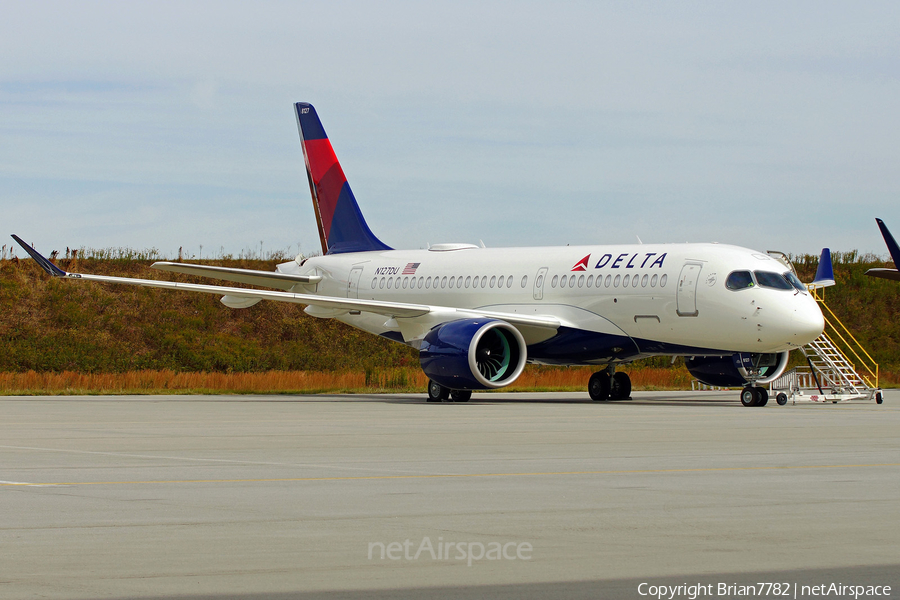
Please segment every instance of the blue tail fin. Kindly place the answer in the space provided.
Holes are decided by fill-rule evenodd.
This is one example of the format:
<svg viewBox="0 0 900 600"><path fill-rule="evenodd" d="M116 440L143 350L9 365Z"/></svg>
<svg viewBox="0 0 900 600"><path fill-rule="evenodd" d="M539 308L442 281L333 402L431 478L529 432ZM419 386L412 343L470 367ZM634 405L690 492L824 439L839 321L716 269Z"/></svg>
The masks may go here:
<svg viewBox="0 0 900 600"><path fill-rule="evenodd" d="M821 253L819 262L814 280L811 285L817 288L835 285L831 254L829 248L823 248Z"/></svg>
<svg viewBox="0 0 900 600"><path fill-rule="evenodd" d="M884 223L881 219L876 218L876 221L882 233L884 239L889 250L892 259L896 268L900 269L900 247Z"/></svg>
<svg viewBox="0 0 900 600"><path fill-rule="evenodd" d="M900 271L897 270L900 268L900 248L888 229L881 219L875 218L891 255L895 268L893 269L883 268L869 269L865 274L870 276L900 281Z"/></svg>
<svg viewBox="0 0 900 600"><path fill-rule="evenodd" d="M308 103L295 103L296 115L323 253L328 254L384 250L392 249L377 238L369 228L361 212L328 138L313 106Z"/></svg>

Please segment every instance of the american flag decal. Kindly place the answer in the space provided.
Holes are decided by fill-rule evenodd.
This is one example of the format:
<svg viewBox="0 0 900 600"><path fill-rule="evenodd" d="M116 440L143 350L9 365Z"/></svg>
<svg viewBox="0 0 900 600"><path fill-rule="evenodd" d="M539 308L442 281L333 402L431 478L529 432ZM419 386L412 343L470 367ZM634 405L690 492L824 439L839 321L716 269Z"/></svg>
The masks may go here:
<svg viewBox="0 0 900 600"><path fill-rule="evenodd" d="M413 275L416 273L416 269L420 266L421 263L408 263L401 273L403 275Z"/></svg>

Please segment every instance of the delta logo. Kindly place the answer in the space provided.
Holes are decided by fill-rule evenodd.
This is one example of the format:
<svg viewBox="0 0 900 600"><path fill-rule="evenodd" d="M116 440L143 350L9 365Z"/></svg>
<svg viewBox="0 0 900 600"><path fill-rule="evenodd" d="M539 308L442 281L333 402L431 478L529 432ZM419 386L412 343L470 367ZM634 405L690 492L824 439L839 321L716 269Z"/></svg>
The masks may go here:
<svg viewBox="0 0 900 600"><path fill-rule="evenodd" d="M571 270L572 272L579 271L587 271L588 267L589 260L591 255L589 254L575 264L575 265Z"/></svg>

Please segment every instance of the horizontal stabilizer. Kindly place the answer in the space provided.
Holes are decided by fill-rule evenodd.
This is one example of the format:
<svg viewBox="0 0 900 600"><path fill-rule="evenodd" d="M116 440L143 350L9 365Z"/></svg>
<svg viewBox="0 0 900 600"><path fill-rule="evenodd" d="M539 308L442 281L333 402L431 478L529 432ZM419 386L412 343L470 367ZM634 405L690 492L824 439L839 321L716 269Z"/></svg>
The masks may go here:
<svg viewBox="0 0 900 600"><path fill-rule="evenodd" d="M150 267L160 270L218 279L285 290L289 290L297 284L317 284L323 277L316 275L299 275L244 269L169 262L156 262Z"/></svg>
<svg viewBox="0 0 900 600"><path fill-rule="evenodd" d="M823 248L820 258L814 281L808 287L815 289L836 285L835 284L830 248Z"/></svg>
<svg viewBox="0 0 900 600"><path fill-rule="evenodd" d="M896 269L876 268L874 269L870 269L866 271L866 275L874 277L898 281L900 281L900 272Z"/></svg>

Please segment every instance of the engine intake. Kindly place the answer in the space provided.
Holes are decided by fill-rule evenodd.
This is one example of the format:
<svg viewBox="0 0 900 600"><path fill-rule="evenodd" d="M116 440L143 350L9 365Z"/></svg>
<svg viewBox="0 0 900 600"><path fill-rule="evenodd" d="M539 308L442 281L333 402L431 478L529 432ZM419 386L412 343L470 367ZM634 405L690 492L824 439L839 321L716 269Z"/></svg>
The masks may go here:
<svg viewBox="0 0 900 600"><path fill-rule="evenodd" d="M706 384L723 387L733 387L742 386L753 381L753 373L758 370L758 376L754 382L762 384L771 382L782 374L787 367L789 352L780 353L736 353L729 357L692 357L685 360L686 367L693 377Z"/></svg>
<svg viewBox="0 0 900 600"><path fill-rule="evenodd" d="M420 351L420 363L425 374L432 380L447 388L461 390L495 389L510 385L524 370L527 352L523 337L515 327L503 321L488 319L468 319L449 322L436 326L425 336Z"/></svg>

